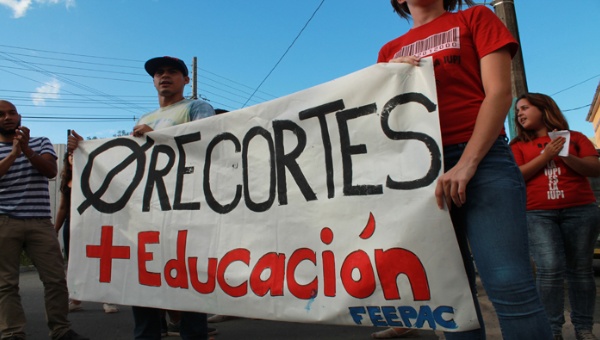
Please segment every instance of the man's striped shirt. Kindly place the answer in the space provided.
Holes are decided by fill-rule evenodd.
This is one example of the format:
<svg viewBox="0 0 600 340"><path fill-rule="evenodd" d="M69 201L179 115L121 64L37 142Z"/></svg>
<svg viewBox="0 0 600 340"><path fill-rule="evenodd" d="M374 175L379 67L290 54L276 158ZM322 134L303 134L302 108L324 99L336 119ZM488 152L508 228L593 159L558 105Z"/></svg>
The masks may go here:
<svg viewBox="0 0 600 340"><path fill-rule="evenodd" d="M8 170L7 173L0 177L0 215L7 215L13 218L25 219L30 218L51 218L48 178L37 171L23 153L20 154ZM38 154L50 154L55 158L57 157L52 145L48 138L44 137L32 137L29 142L29 147ZM4 143L0 142L0 160L9 155L12 149L12 143Z"/></svg>

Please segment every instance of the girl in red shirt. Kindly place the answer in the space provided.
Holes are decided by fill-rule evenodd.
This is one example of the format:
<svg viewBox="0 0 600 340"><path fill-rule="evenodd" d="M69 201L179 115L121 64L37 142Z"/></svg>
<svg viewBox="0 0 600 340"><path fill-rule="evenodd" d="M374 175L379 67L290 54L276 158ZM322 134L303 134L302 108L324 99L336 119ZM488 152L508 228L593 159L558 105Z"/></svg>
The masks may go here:
<svg viewBox="0 0 600 340"><path fill-rule="evenodd" d="M537 268L536 284L551 323L555 339L562 339L562 327L564 323L564 301L563 284L566 277L571 307L571 320L574 326L577 339L596 339L592 333L596 288L593 269L593 250L600 228L599 210L588 177L600 176L600 164L595 146L582 134L575 131L569 131L569 144L564 137L550 138L548 132L569 129L568 123L553 99L546 95L537 93L528 93L521 96L515 105L517 136L510 144L527 186L527 215L530 251ZM568 154L564 156L558 155L562 148L567 148Z"/></svg>

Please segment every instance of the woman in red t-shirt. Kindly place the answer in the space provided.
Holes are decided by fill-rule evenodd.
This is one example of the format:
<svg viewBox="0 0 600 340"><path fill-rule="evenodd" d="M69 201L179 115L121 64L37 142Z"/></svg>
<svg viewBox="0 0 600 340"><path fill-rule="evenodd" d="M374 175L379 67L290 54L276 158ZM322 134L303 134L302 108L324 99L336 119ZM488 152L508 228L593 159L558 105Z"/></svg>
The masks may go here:
<svg viewBox="0 0 600 340"><path fill-rule="evenodd" d="M551 339L552 335L549 322L536 290L529 257L525 208L525 184L519 169L512 156L503 128L512 100L510 75L511 61L519 46L506 27L491 10L484 6L475 6L456 12L463 4L474 5L472 0L390 0L394 9L402 18L412 18L413 26L408 32L384 45L379 52L378 62L400 62L418 67L421 57L433 58L441 133L444 150L444 172L438 179L435 193L439 209L449 209L463 260L473 293L476 293L474 261L486 292L495 309L504 339ZM446 340L463 339L485 339L485 331L477 299L473 298L481 328L467 331L460 329L445 333ZM399 336L402 330L391 330L373 334L375 338Z"/></svg>
<svg viewBox="0 0 600 340"><path fill-rule="evenodd" d="M578 339L596 339L592 334L596 289L593 267L593 250L600 228L599 210L588 177L600 176L600 165L597 152L592 143L581 133L569 130L568 123L553 99L546 95L537 93L528 93L521 96L516 103L515 114L517 136L511 143L513 152L527 185L527 214L530 250L537 269L536 284L551 323L555 339L562 339L562 327L565 321L563 283L567 279L571 311L571 317ZM569 142L564 136L550 137L548 132L563 131L568 132Z"/></svg>

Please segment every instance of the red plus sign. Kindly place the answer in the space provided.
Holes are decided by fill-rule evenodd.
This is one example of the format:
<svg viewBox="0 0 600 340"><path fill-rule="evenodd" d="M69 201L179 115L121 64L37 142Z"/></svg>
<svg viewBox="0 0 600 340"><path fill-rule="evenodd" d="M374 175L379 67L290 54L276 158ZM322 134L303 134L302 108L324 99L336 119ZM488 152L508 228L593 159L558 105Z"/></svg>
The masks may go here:
<svg viewBox="0 0 600 340"><path fill-rule="evenodd" d="M88 258L100 258L100 282L111 282L112 259L130 259L130 246L113 246L113 226L103 226L102 228L100 245L86 245L86 254Z"/></svg>

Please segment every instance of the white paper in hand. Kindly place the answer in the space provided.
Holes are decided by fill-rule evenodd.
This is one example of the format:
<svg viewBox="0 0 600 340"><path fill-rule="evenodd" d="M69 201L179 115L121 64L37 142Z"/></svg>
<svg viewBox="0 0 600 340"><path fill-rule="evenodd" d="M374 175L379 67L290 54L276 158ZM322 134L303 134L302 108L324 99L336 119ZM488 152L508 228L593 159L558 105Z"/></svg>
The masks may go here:
<svg viewBox="0 0 600 340"><path fill-rule="evenodd" d="M570 131L566 130L562 130L560 131L554 131L548 132L548 136L553 140L554 140L559 137L563 137L566 141L558 155L562 157L564 157L568 156L569 152L570 136Z"/></svg>

